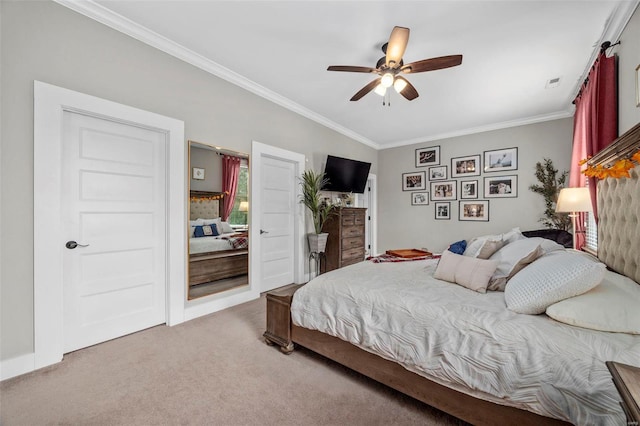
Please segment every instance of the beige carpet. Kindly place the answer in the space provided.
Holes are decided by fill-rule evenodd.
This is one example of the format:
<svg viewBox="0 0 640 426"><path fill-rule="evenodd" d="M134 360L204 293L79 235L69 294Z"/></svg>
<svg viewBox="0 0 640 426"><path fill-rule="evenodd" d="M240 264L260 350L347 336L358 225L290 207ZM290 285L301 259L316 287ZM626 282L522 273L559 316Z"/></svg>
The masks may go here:
<svg viewBox="0 0 640 426"><path fill-rule="evenodd" d="M60 364L0 383L0 423L5 426L50 424L143 425L159 424L242 425L456 425L462 422L368 379L300 347L287 357L261 339L265 324L265 298L260 299L173 327L161 326L68 354Z"/></svg>

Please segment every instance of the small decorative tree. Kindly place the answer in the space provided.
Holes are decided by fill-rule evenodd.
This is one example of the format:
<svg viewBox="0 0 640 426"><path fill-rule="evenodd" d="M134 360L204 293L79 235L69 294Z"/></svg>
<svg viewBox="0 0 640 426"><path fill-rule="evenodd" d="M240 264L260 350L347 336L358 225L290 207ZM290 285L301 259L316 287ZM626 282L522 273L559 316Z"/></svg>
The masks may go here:
<svg viewBox="0 0 640 426"><path fill-rule="evenodd" d="M300 179L300 183L302 187L302 193L300 201L311 213L313 221L315 234L309 234L308 237L311 252L324 252L328 234L322 232L322 227L331 214L332 205L321 201L320 192L330 181L325 177L324 173L317 173L312 170L305 170Z"/></svg>
<svg viewBox="0 0 640 426"><path fill-rule="evenodd" d="M535 193L542 195L545 201L545 206L544 217L539 220L548 228L564 230L569 230L571 225L571 220L567 213L556 213L555 207L560 190L565 186L566 181L568 174L568 170L561 173L555 168L551 159L545 158L543 163L537 161L535 175L541 185L532 185L528 188Z"/></svg>

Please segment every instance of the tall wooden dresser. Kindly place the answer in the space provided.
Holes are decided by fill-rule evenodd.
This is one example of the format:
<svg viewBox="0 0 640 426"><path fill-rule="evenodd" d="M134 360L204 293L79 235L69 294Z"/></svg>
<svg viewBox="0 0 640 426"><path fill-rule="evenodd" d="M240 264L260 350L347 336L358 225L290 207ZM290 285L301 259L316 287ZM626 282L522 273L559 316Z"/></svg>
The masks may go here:
<svg viewBox="0 0 640 426"><path fill-rule="evenodd" d="M329 233L327 244L325 251L325 258L321 266L321 271L326 272L359 262L364 260L365 250L365 230L366 208L344 207L339 208L335 208L334 212L323 226L322 231Z"/></svg>

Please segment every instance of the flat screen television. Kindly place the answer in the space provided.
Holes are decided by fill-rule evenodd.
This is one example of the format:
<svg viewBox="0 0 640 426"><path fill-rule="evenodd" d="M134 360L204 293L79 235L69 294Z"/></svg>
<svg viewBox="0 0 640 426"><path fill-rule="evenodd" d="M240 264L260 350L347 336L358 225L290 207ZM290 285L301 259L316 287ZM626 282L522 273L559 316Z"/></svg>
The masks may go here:
<svg viewBox="0 0 640 426"><path fill-rule="evenodd" d="M371 165L370 163L328 155L325 168L325 177L329 179L329 183L323 189L327 191L342 192L364 193Z"/></svg>

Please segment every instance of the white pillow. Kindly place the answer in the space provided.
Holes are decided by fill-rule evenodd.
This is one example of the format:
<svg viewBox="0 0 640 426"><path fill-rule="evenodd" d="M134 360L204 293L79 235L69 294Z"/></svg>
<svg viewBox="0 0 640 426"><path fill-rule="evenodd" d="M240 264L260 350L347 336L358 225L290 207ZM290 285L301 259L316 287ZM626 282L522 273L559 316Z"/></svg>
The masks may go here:
<svg viewBox="0 0 640 426"><path fill-rule="evenodd" d="M526 238L521 232L519 227L517 227L503 234L502 235L503 241L505 241L505 244L509 244L518 240L524 239Z"/></svg>
<svg viewBox="0 0 640 426"><path fill-rule="evenodd" d="M631 279L619 274L609 271L605 271L604 278L600 284L586 293L561 301L550 306L546 310L546 314L557 321L580 327L602 331L635 334L640 334L640 285Z"/></svg>
<svg viewBox="0 0 640 426"><path fill-rule="evenodd" d="M562 251L555 251L542 257L516 274L508 283L505 290L505 301L509 309L517 313L530 314L541 314L551 305L562 300L579 295L593 288L602 281L606 267L603 263L597 262L575 253Z"/></svg>
<svg viewBox="0 0 640 426"><path fill-rule="evenodd" d="M221 233L231 233L235 232L229 223L225 221L222 221L221 224Z"/></svg>
<svg viewBox="0 0 640 426"><path fill-rule="evenodd" d="M485 293L489 280L496 268L497 262L470 257L456 254L445 249L434 273L434 278L458 284L464 287L481 293Z"/></svg>
<svg viewBox="0 0 640 426"><path fill-rule="evenodd" d="M470 240L463 254L465 256L483 259L487 259L505 244L502 239L502 236L498 235L488 235L490 236L477 237Z"/></svg>
<svg viewBox="0 0 640 426"><path fill-rule="evenodd" d="M490 257L490 260L498 261L498 266L488 286L488 290L497 291L504 291L506 285L509 279L510 279L523 268L544 254L539 242L533 239L525 238L513 242L504 246Z"/></svg>
<svg viewBox="0 0 640 426"><path fill-rule="evenodd" d="M210 219L203 219L199 218L198 220L202 221L204 225L207 225L216 224L218 228L220 228L221 220L220 216L216 218Z"/></svg>
<svg viewBox="0 0 640 426"><path fill-rule="evenodd" d="M552 240L540 237L532 237L528 240L533 240L538 242L545 254L558 250L565 250L565 247L559 244Z"/></svg>

